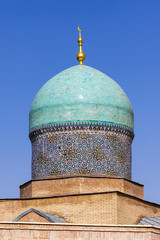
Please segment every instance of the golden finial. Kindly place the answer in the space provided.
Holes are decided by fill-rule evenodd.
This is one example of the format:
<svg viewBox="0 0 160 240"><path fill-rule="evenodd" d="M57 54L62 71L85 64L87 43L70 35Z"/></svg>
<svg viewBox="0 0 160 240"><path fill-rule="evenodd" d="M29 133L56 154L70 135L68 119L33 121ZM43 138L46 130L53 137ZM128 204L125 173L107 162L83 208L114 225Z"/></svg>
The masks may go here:
<svg viewBox="0 0 160 240"><path fill-rule="evenodd" d="M79 36L78 42L79 44L78 43L79 47L79 51L76 57L79 62L79 65L83 65L83 61L85 60L85 55L82 50L82 45L83 39L81 37L81 33L82 29L79 28L79 27L78 25Z"/></svg>

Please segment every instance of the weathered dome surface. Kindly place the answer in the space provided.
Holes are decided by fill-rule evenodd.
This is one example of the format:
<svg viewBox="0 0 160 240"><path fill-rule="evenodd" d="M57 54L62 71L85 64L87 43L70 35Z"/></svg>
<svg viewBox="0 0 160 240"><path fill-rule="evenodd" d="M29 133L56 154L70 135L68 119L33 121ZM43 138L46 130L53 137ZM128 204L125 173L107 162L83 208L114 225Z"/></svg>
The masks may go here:
<svg viewBox="0 0 160 240"><path fill-rule="evenodd" d="M110 123L126 127L130 129L133 133L133 112L132 107L128 98L120 86L116 82L106 75L96 69L83 65L78 65L61 72L51 79L40 89L33 102L30 111L30 132L43 126L60 123L73 122L99 122Z"/></svg>

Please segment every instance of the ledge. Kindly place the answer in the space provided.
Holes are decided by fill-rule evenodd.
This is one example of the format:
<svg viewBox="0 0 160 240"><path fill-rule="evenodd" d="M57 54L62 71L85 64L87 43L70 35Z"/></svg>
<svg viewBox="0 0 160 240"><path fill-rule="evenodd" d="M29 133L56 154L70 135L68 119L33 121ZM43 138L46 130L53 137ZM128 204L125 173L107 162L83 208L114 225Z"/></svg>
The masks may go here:
<svg viewBox="0 0 160 240"><path fill-rule="evenodd" d="M68 175L63 175L65 176L59 175L61 176L56 176L47 178L37 179L32 179L19 186L20 188L28 184L29 183L36 181L44 181L53 180L62 179L77 178L82 178L80 177L87 178L98 178L113 179L122 179L131 183L133 183L139 186L142 186L143 188L144 185L134 181L127 179L128 178L116 177L107 176L99 175L95 176L91 175L76 175L72 176Z"/></svg>

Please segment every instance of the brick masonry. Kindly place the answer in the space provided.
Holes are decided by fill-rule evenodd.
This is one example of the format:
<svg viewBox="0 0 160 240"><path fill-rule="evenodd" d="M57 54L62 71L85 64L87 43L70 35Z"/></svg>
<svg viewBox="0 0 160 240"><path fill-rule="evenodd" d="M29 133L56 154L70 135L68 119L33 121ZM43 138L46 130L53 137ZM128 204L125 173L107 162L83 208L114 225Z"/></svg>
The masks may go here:
<svg viewBox="0 0 160 240"><path fill-rule="evenodd" d="M20 196L21 198L32 197L40 197L71 194L88 193L102 192L113 191L119 191L138 197L143 199L143 185L121 178L110 178L99 176L100 177L83 176L79 176L73 177L69 176L61 177L63 176L51 179L32 180L20 186Z"/></svg>
<svg viewBox="0 0 160 240"><path fill-rule="evenodd" d="M0 239L7 240L34 240L41 239L45 240L58 239L63 239L67 240L78 239L93 240L97 239L116 240L138 240L136 239L143 240L160 240L160 228L156 227L146 226L122 226L90 225L83 225L61 224L50 224L34 223L30 224L24 223L0 223Z"/></svg>
<svg viewBox="0 0 160 240"><path fill-rule="evenodd" d="M21 214L31 208L37 209L37 210L55 214L64 219L67 223L84 224L133 224L137 224L140 220L143 217L160 216L160 205L151 203L135 197L122 193L114 191L116 192L99 193L89 194L81 194L65 196L59 196L42 198L20 199L12 199L0 200L0 221L12 221Z"/></svg>

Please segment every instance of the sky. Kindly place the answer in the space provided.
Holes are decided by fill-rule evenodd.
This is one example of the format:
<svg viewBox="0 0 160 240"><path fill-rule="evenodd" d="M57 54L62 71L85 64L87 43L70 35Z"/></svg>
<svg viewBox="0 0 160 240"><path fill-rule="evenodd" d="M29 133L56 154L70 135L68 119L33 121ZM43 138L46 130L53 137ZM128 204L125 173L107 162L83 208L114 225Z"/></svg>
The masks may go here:
<svg viewBox="0 0 160 240"><path fill-rule="evenodd" d="M0 0L0 112L0 128L1 132L0 143L0 198L14 198L19 197L19 185L31 180L31 145L28 137L29 129L29 112L31 104L38 91L48 80L61 71L78 64L76 57L78 50L77 40L78 36L77 26L83 29L82 33L83 41L83 50L86 55L85 64L102 71L116 81L123 89L131 101L134 112L135 136L132 146L132 180L144 184L144 200L160 203L160 129L159 125L160 117L160 0L153 0L80 0L29 0L25 1L17 0Z"/></svg>

